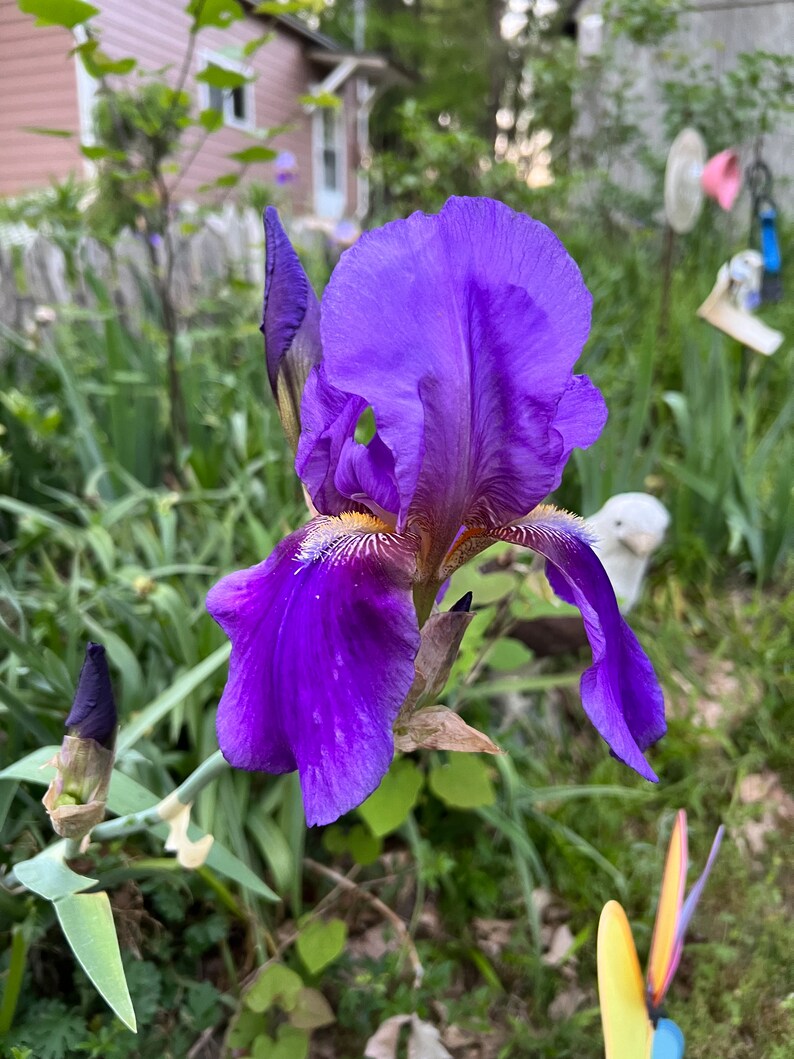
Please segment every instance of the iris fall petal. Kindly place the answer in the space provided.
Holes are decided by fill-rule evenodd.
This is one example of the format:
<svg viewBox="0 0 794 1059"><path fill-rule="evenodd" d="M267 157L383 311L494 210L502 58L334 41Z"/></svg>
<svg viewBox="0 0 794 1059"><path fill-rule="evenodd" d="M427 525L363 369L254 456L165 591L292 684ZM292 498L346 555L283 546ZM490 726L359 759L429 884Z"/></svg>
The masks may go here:
<svg viewBox="0 0 794 1059"><path fill-rule="evenodd" d="M209 592L207 608L232 641L229 678L219 705L217 723L219 743L226 759L235 767L279 773L299 769L308 825L329 823L360 803L377 787L393 756L392 726L414 678L414 661L421 641L411 596L414 555L411 537L398 538L370 516L350 514L339 518L318 517L285 539L266 562L224 578Z"/></svg>
<svg viewBox="0 0 794 1059"><path fill-rule="evenodd" d="M514 525L487 531L494 539L509 541L529 548L546 557L548 578L556 594L580 610L593 654L593 664L582 676L580 688L583 706L587 716L618 758L645 778L654 781L658 779L641 753L663 736L666 730L662 692L650 662L620 613L612 586L579 520L555 509L545 508Z"/></svg>

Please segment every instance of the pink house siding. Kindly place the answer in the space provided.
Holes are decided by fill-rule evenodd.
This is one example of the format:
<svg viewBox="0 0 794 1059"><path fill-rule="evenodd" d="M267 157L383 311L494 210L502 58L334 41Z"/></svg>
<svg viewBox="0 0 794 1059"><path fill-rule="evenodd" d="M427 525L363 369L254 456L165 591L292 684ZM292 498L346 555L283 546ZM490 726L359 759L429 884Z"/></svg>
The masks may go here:
<svg viewBox="0 0 794 1059"><path fill-rule="evenodd" d="M15 0L0 0L0 194L13 193L44 184L50 176L63 179L71 170L85 176L77 140L46 138L19 131L21 125L42 125L79 131L80 125L76 61L67 55L73 43L69 34L61 29L35 27L32 17L19 13ZM273 38L246 61L257 78L252 88L254 129L285 125L291 126L269 143L274 149L290 151L297 158L297 182L280 190L279 198L288 200L295 213L315 213L313 121L297 100L327 75L329 67L312 63L307 54L317 45L290 26L249 16L223 30L209 27L198 34L185 84L197 111L207 104L195 77L214 53L222 57L225 49L241 46L269 32ZM186 0L94 0L101 11L91 23L99 30L103 50L113 58L135 56L142 70L155 71L167 68L165 76L175 85L188 47L190 20L183 10ZM178 199L199 198L199 188L237 167L227 156L258 141L246 131L226 126L206 140L179 184ZM358 149L356 141L356 85L352 79L338 91L345 103L345 216L352 216L356 208ZM257 163L247 168L244 180L273 182L273 164ZM188 156L199 135L198 130L188 130L185 141Z"/></svg>
<svg viewBox="0 0 794 1059"><path fill-rule="evenodd" d="M306 60L306 41L283 27L268 26L263 20L250 17L221 30L210 27L199 33L186 85L198 108L201 104L201 89L194 77L203 69L206 53L222 53L224 48L243 45L272 30L275 37L256 52L248 62L258 78L254 86L254 122L258 129L289 123L293 129L280 135L272 144L276 150L291 150L298 160L299 178L294 188L294 207L299 210L312 210L312 157L311 120L297 101L322 74ZM97 22L102 34L103 47L112 57L133 54L144 69L155 70L170 65L167 75L175 84L187 46L190 21L184 12L184 0L139 0L134 4L121 0L103 0ZM207 140L180 186L180 197L194 196L200 186L235 168L226 155L256 142L246 132L226 126ZM247 179L272 180L272 165L255 164L246 173Z"/></svg>
<svg viewBox="0 0 794 1059"><path fill-rule="evenodd" d="M29 190L31 186L45 186L50 179L62 180L73 170L82 171L77 137L70 139L47 137L24 131L22 126L41 126L68 130L77 133L79 129L76 63L68 54L73 42L70 33L58 27L35 27L33 18L20 12L15 0L0 0L0 195L12 195Z"/></svg>

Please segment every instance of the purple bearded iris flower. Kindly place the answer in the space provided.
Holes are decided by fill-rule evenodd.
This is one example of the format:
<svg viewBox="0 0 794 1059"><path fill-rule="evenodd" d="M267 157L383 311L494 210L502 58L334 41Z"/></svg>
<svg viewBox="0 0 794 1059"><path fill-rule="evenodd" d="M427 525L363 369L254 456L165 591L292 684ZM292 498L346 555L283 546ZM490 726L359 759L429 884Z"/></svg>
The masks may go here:
<svg viewBox="0 0 794 1059"><path fill-rule="evenodd" d="M263 324L270 380L288 434L297 448L296 468L318 515L283 541L263 564L226 576L208 595L207 608L233 641L229 677L218 709L218 741L230 764L244 769L300 773L308 824L329 823L364 800L378 785L394 756L393 725L412 686L421 633L442 584L461 564L497 540L512 542L544 555L553 589L582 612L594 659L580 682L584 710L617 757L648 779L656 779L642 752L665 732L662 696L653 669L618 609L613 591L580 519L541 503L558 485L571 450L593 444L607 419L604 401L588 378L571 374L589 331L591 299L575 263L547 227L488 199L451 199L437 216L417 214L365 235L343 255L319 304L273 209L266 211L267 273ZM369 420L375 432L365 444L356 439L357 427Z"/></svg>

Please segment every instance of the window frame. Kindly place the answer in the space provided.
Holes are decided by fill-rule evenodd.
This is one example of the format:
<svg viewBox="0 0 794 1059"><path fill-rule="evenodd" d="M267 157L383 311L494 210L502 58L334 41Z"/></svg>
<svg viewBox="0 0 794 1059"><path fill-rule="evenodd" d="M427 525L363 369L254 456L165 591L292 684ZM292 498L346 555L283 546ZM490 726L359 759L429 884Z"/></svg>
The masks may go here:
<svg viewBox="0 0 794 1059"><path fill-rule="evenodd" d="M222 113L224 126L241 131L252 132L256 129L254 81L250 81L241 87L246 115L242 120L234 114L233 89L223 91L223 104ZM241 74L250 78L254 72L252 67L220 53L205 49L199 53L199 72L212 65ZM201 109L218 109L211 103L211 85L199 80L199 102Z"/></svg>
<svg viewBox="0 0 794 1059"><path fill-rule="evenodd" d="M314 205L316 215L325 219L338 220L344 216L348 201L347 172L348 158L347 125L344 101L337 108L325 108L317 107L312 114L312 126ZM334 145L338 183L337 188L330 188L325 182L325 153L324 122L329 109L333 119L335 139Z"/></svg>

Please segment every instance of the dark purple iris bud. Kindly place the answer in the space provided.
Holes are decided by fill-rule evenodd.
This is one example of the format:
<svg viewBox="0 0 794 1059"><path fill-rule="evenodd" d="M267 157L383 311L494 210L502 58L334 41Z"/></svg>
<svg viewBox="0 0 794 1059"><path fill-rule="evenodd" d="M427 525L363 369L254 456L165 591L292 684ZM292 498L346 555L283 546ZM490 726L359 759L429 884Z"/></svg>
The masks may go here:
<svg viewBox="0 0 794 1059"><path fill-rule="evenodd" d="M471 591L468 591L454 604L450 608L450 612L470 612L473 599L473 595Z"/></svg>
<svg viewBox="0 0 794 1059"><path fill-rule="evenodd" d="M266 561L223 578L209 593L206 607L232 640L229 675L217 714L218 740L225 757L234 767L278 773L299 771L308 824L328 824L361 803L379 785L394 756L394 724L413 722L443 683L471 613L436 611L441 588L460 566L499 541L542 554L553 591L581 611L593 658L579 685L584 712L616 756L648 780L657 779L643 752L665 733L663 697L652 666L622 616L587 527L578 518L543 503L559 484L571 452L595 443L606 421L606 406L598 389L574 368L589 333L591 299L578 268L555 235L541 223L490 199L452 198L436 216L419 213L364 234L342 255L319 304L273 209L265 213L267 254L264 321L268 373L287 435L297 447L295 467L317 515L282 541ZM375 426L364 442L359 427L365 420ZM424 715L425 728L441 723Z"/></svg>
<svg viewBox="0 0 794 1059"><path fill-rule="evenodd" d="M74 700L65 724L68 734L83 739L91 739L108 748L114 744L118 718L104 646L89 641Z"/></svg>
<svg viewBox="0 0 794 1059"><path fill-rule="evenodd" d="M271 389L276 402L285 434L292 448L296 451L301 428L300 409L306 380L313 367L320 362L322 355L320 335L320 313L318 300L273 207L267 207L264 217L266 258L263 316L260 328L265 340L266 365Z"/></svg>
<svg viewBox="0 0 794 1059"><path fill-rule="evenodd" d="M103 819L114 761L117 714L104 647L89 641L72 706L65 723L67 731L58 753L52 762L57 771L42 800L56 833L69 839L82 839Z"/></svg>

